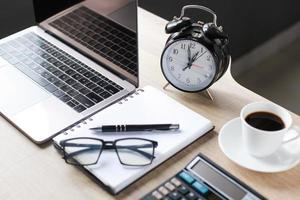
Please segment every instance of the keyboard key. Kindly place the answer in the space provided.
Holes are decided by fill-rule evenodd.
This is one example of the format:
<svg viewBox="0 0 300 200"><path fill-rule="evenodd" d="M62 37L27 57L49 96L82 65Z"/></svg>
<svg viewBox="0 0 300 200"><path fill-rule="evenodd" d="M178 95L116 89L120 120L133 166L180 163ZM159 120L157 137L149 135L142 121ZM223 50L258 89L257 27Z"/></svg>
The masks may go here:
<svg viewBox="0 0 300 200"><path fill-rule="evenodd" d="M88 89L84 87L80 89L79 92L85 95L89 93L90 93L90 89L89 91Z"/></svg>
<svg viewBox="0 0 300 200"><path fill-rule="evenodd" d="M49 84L44 88L51 93L55 92L57 89L54 85L50 84Z"/></svg>
<svg viewBox="0 0 300 200"><path fill-rule="evenodd" d="M59 76L60 79L64 81L65 81L69 79L69 76L65 75L67 74L62 74L64 75Z"/></svg>
<svg viewBox="0 0 300 200"><path fill-rule="evenodd" d="M103 80L100 81L96 83L98 84L98 85L102 87L104 87L108 85L108 83Z"/></svg>
<svg viewBox="0 0 300 200"><path fill-rule="evenodd" d="M86 86L86 87L92 90L93 89L96 87L99 87L97 85L91 82L88 83L84 85Z"/></svg>
<svg viewBox="0 0 300 200"><path fill-rule="evenodd" d="M95 83L96 83L102 80L102 79L97 76L95 76L89 79L94 82Z"/></svg>
<svg viewBox="0 0 300 200"><path fill-rule="evenodd" d="M65 81L69 86L70 84L70 86L76 83L76 81L74 79L70 78Z"/></svg>
<svg viewBox="0 0 300 200"><path fill-rule="evenodd" d="M106 90L112 94L114 94L118 92L119 92L119 90L111 85L109 85L103 88L107 89Z"/></svg>
<svg viewBox="0 0 300 200"><path fill-rule="evenodd" d="M78 103L77 101L73 99L69 101L76 105L79 105L79 101Z"/></svg>
<svg viewBox="0 0 300 200"><path fill-rule="evenodd" d="M74 97L74 99L75 99L80 103L87 107L88 108L89 108L94 105L96 104L94 103L82 95L80 94Z"/></svg>
<svg viewBox="0 0 300 200"><path fill-rule="evenodd" d="M73 108L76 106L73 102L69 101L68 103L67 101L67 105L68 105Z"/></svg>
<svg viewBox="0 0 300 200"><path fill-rule="evenodd" d="M88 79L84 78L82 78L78 80L81 84L87 84L89 82Z"/></svg>
<svg viewBox="0 0 300 200"><path fill-rule="evenodd" d="M74 75L76 72L74 70L70 69L64 72L70 76Z"/></svg>
<svg viewBox="0 0 300 200"><path fill-rule="evenodd" d="M76 84L72 85L73 88L77 90L79 90L85 87L83 86L79 83L74 83Z"/></svg>
<svg viewBox="0 0 300 200"><path fill-rule="evenodd" d="M29 77L41 86L44 87L50 83L45 79L41 77L34 72L32 71L26 66L20 63L14 66L21 71L26 75Z"/></svg>
<svg viewBox="0 0 300 200"><path fill-rule="evenodd" d="M111 94L105 91L100 94L98 95L105 99L111 96Z"/></svg>
<svg viewBox="0 0 300 200"><path fill-rule="evenodd" d="M42 76L47 79L51 77L51 74L49 72L45 71L41 73L41 77Z"/></svg>
<svg viewBox="0 0 300 200"><path fill-rule="evenodd" d="M55 77L51 75L46 79L50 82L53 83L54 83L58 81L60 80Z"/></svg>
<svg viewBox="0 0 300 200"><path fill-rule="evenodd" d="M59 88L65 92L67 92L72 89L70 86L66 85L63 86Z"/></svg>
<svg viewBox="0 0 300 200"><path fill-rule="evenodd" d="M79 80L83 78L84 77L77 73L72 76L75 80Z"/></svg>
<svg viewBox="0 0 300 200"><path fill-rule="evenodd" d="M60 97L64 95L64 92L60 90L56 90L53 94L54 95L57 97Z"/></svg>
<svg viewBox="0 0 300 200"><path fill-rule="evenodd" d="M86 78L90 78L94 76L94 74L88 71L89 72L87 72L83 74Z"/></svg>
<svg viewBox="0 0 300 200"><path fill-rule="evenodd" d="M57 70L53 72L54 75L58 77L64 74L63 73L63 72L59 70Z"/></svg>
<svg viewBox="0 0 300 200"><path fill-rule="evenodd" d="M75 90L72 89L68 91L67 94L68 94L72 97L76 96L80 93Z"/></svg>
<svg viewBox="0 0 300 200"><path fill-rule="evenodd" d="M78 106L74 107L75 110L80 113L81 112L87 109L85 107L81 105L76 105Z"/></svg>
<svg viewBox="0 0 300 200"><path fill-rule="evenodd" d="M57 67L60 69L60 70L65 72L69 70L70 68L68 66L64 65L61 65Z"/></svg>
<svg viewBox="0 0 300 200"><path fill-rule="evenodd" d="M105 91L105 90L99 87L95 87L97 88L91 89L97 94L99 94Z"/></svg>
<svg viewBox="0 0 300 200"><path fill-rule="evenodd" d="M65 86L64 82L63 82L59 80L55 82L54 85L60 88L64 86Z"/></svg>
<svg viewBox="0 0 300 200"><path fill-rule="evenodd" d="M61 96L60 99L61 100L64 102L69 102L67 101L71 100L71 97L67 95L63 95L65 96Z"/></svg>
<svg viewBox="0 0 300 200"><path fill-rule="evenodd" d="M87 97L94 102L97 103L101 102L101 101L104 99L92 92L86 95L86 97Z"/></svg>

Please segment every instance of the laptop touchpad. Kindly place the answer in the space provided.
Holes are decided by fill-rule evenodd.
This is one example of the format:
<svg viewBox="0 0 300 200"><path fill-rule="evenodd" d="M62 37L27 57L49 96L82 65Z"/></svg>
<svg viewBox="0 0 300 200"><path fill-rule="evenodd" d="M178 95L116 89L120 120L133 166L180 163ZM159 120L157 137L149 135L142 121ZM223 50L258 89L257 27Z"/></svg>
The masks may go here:
<svg viewBox="0 0 300 200"><path fill-rule="evenodd" d="M1 96L0 101L0 110L4 115L8 115L10 116L16 114L21 111L51 96L50 94L49 94L41 88L19 71L13 67L9 66L0 68L0 92Z"/></svg>

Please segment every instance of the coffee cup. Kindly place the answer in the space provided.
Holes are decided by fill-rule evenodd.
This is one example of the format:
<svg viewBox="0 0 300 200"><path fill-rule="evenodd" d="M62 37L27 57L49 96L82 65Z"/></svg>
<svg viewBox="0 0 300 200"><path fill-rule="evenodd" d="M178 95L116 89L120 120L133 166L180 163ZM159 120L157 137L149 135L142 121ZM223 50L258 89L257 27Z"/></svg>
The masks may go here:
<svg viewBox="0 0 300 200"><path fill-rule="evenodd" d="M240 113L240 117L242 126L242 134L243 142L248 153L256 157L264 157L269 156L276 152L282 145L297 139L300 135L300 128L296 126L293 126L292 118L289 112L285 109L273 103L263 102L255 102L247 105L243 107Z"/></svg>

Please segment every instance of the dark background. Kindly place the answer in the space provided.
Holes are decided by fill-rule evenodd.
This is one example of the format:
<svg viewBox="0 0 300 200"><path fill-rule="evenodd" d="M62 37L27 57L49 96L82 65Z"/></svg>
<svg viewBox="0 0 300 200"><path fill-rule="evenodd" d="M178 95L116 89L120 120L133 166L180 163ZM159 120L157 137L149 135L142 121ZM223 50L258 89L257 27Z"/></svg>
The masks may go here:
<svg viewBox="0 0 300 200"><path fill-rule="evenodd" d="M217 0L201 0L203 1L195 0L140 0L139 2L140 6L166 19L171 20L175 16L179 16L182 8L184 5L195 4L206 6L210 8L216 12L218 17L218 25L222 25L227 32L229 32L232 55L233 60L248 52L270 38L294 24L300 19L300 0L275 0L271 1L257 0L248 1L238 0L227 0L223 1ZM189 12L188 15L194 19L207 19L200 12L196 10L198 12Z"/></svg>
<svg viewBox="0 0 300 200"><path fill-rule="evenodd" d="M223 1L213 0L205 0L201 1L197 0L139 0L139 5L143 8L156 14L168 20L172 19L174 15L179 17L182 6L189 4L198 4L206 6L210 8L216 12L218 16L218 24L223 26L225 30L229 33L233 60L248 52L254 48L283 30L291 26L300 19L300 1L296 0L274 1L264 1L256 0L252 1L230 0ZM0 3L0 36L1 38L35 24L32 0L1 0ZM192 19L210 21L212 16L203 14L196 10L187 13ZM33 0L44 6L42 10L43 13L52 6L46 5L44 0ZM67 4L75 0L64 0ZM61 0L51 0L55 6L55 1L63 1ZM36 16L41 16L39 12Z"/></svg>

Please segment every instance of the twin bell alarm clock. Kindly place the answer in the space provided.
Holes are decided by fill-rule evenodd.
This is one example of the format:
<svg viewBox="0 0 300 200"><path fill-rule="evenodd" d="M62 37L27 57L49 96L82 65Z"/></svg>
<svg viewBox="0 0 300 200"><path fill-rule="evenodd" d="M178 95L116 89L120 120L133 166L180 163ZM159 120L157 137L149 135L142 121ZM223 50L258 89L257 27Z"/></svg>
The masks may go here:
<svg viewBox="0 0 300 200"><path fill-rule="evenodd" d="M217 25L217 17L214 11L203 6L195 5L183 6L180 17L176 17L166 25L165 30L167 34L171 34L167 41L161 57L161 65L162 71L165 77L170 84L181 91L190 92L199 92L207 89L220 78L226 71L230 63L229 43L228 36L224 31L222 27ZM188 9L199 9L207 12L213 15L213 22L205 23L201 21L194 22L189 18L185 16L185 11Z"/></svg>

